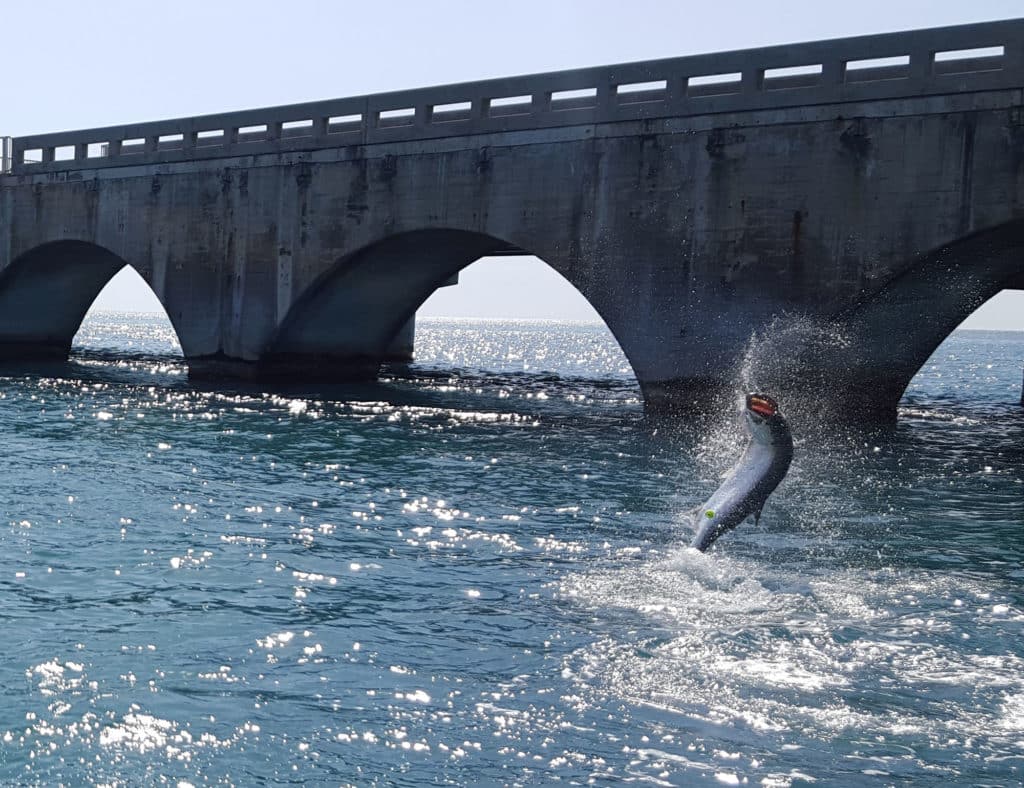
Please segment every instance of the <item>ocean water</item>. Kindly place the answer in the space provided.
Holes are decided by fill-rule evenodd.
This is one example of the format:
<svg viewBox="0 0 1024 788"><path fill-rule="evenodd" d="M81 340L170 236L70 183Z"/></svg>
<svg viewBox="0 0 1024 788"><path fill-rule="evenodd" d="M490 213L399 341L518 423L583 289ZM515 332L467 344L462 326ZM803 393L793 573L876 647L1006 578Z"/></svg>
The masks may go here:
<svg viewBox="0 0 1024 788"><path fill-rule="evenodd" d="M69 365L1 373L0 422L5 447L0 606L0 783L25 785L423 785L427 784L1010 785L1024 780L1024 413L1019 405L1024 333L957 333L942 346L910 387L896 428L872 434L798 432L794 467L761 519L724 536L706 556L685 548L692 531L684 512L702 501L735 457L740 435L732 413L701 427L647 420L628 364L603 328L577 324L429 320L418 326L418 363L375 384L310 390L190 386L170 328L161 318L96 313L86 321Z"/></svg>

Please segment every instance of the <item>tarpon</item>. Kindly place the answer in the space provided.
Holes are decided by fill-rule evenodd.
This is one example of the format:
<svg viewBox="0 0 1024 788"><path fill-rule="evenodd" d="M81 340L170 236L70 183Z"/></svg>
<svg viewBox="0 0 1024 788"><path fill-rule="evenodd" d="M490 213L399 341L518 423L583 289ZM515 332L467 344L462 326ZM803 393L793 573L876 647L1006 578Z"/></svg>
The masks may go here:
<svg viewBox="0 0 1024 788"><path fill-rule="evenodd" d="M706 550L722 534L736 527L752 514L758 520L767 499L786 475L793 456L793 444L790 430L775 401L769 396L758 394L747 394L744 420L751 437L742 457L718 489L696 513L694 524L697 532L690 546L702 551Z"/></svg>

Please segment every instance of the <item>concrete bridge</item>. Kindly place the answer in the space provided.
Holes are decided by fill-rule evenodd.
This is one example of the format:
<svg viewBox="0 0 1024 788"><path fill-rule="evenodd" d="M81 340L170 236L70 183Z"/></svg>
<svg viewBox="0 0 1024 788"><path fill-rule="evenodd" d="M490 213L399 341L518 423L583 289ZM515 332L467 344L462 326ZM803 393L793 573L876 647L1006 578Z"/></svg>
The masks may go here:
<svg viewBox="0 0 1024 788"><path fill-rule="evenodd" d="M600 313L632 364L649 407L699 409L730 386L749 335L785 313L831 321L850 339L843 348L804 354L798 385L818 387L863 419L891 419L904 387L941 340L980 304L1004 288L1024 288L1024 19L595 68L208 116L16 138L5 142L0 192L0 357L65 357L88 306L117 270L131 264L151 286L171 318L193 375L344 377L374 375L382 359L410 357L414 311L434 291L479 257L510 252L537 255L570 281Z"/></svg>

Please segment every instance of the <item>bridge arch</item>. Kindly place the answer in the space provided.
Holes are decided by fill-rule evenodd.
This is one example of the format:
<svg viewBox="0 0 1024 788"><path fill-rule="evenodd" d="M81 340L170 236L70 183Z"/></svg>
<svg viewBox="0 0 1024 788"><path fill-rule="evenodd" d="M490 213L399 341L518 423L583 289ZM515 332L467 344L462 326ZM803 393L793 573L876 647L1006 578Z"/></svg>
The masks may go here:
<svg viewBox="0 0 1024 788"><path fill-rule="evenodd" d="M325 378L372 377L383 360L407 360L411 355L411 337L403 335L418 309L437 289L452 281L460 271L486 256L513 254L536 257L559 274L582 295L602 319L635 371L627 330L622 328L603 300L606 295L575 275L574 267L484 233L455 229L422 229L391 235L343 257L309 285L288 310L260 363L269 374L286 374L294 371Z"/></svg>
<svg viewBox="0 0 1024 788"><path fill-rule="evenodd" d="M1015 220L970 235L926 254L874 294L840 316L839 322L846 331L849 343L840 356L831 362L839 371L832 379L846 390L845 404L856 403L861 414L867 416L883 414L895 419L896 407L910 382L939 346L966 318L1001 291L1024 288L1024 220Z"/></svg>
<svg viewBox="0 0 1024 788"><path fill-rule="evenodd" d="M67 359L74 339L87 313L101 291L116 274L130 263L107 248L94 243L76 240L60 240L39 245L16 257L0 274L0 359ZM141 271L132 266L151 288L151 283ZM175 331L181 339L181 332L169 313Z"/></svg>

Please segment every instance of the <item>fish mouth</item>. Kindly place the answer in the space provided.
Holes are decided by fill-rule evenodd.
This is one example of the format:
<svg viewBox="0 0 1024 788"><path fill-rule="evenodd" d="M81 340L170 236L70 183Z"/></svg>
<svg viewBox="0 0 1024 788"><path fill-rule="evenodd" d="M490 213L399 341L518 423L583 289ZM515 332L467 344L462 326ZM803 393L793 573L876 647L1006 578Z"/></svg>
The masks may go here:
<svg viewBox="0 0 1024 788"><path fill-rule="evenodd" d="M770 418L778 415L779 407L776 401L772 398L766 395L752 393L747 395L746 400L746 408L756 414L765 418Z"/></svg>

